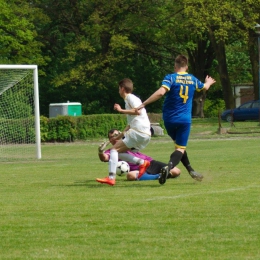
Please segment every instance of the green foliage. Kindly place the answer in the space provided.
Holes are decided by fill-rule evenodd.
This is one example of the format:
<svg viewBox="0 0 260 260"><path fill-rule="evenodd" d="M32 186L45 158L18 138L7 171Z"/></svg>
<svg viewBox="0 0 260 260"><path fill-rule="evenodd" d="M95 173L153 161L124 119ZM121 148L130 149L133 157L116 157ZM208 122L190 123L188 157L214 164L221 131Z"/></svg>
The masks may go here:
<svg viewBox="0 0 260 260"><path fill-rule="evenodd" d="M35 133L34 128L30 127L30 126L34 125L34 117L30 116L32 117L21 119L0 119L1 142L5 144L12 144L17 143L15 144L23 143L27 143L33 140L35 140Z"/></svg>
<svg viewBox="0 0 260 260"><path fill-rule="evenodd" d="M48 128L47 141L52 142L56 141L58 142L73 141L76 137L75 120L73 117L67 116L59 116L55 118L50 118L48 122Z"/></svg>
<svg viewBox="0 0 260 260"><path fill-rule="evenodd" d="M212 100L206 99L204 105L204 113L205 117L218 117L220 111L221 113L224 109L225 111L225 104L223 99L218 99Z"/></svg>
<svg viewBox="0 0 260 260"><path fill-rule="evenodd" d="M190 18L187 22L194 29L194 34L202 33L206 32L210 33L214 33L217 42L221 40L227 41L231 39L235 39L244 38L246 35L246 28L249 28L253 26L259 18L258 12L260 7L259 2L249 3L246 1L239 1L241 2L227 0L221 1L215 1L211 0L207 1L195 0L185 0L183 1L185 8L184 13Z"/></svg>
<svg viewBox="0 0 260 260"><path fill-rule="evenodd" d="M124 115L116 114L113 115L109 114L100 114L102 115L79 116L75 117L67 116L59 116L55 118L48 118L41 116L41 142L71 142L77 140L87 140L95 138L106 137L109 130L113 128L117 128L122 131L126 125L126 118Z"/></svg>
<svg viewBox="0 0 260 260"><path fill-rule="evenodd" d="M247 50L247 43L241 40L232 43L227 46L226 52L228 65L230 76L230 78L232 85L240 83L245 83L252 82L252 76L250 67L251 67L249 56L249 54Z"/></svg>
<svg viewBox="0 0 260 260"><path fill-rule="evenodd" d="M113 103L120 103L120 98L118 94L117 82L127 76L134 80L136 94L143 100L160 87L161 81L164 75L173 71L173 59L179 52L189 55L193 72L200 78L209 73L217 79L221 78L218 73L224 77L230 77L231 83L251 80L252 76L247 50L248 30L252 30L256 22L259 22L259 1L248 0L244 1L203 1L199 0L169 1L128 0L112 1L97 0L81 1L44 0L24 1L11 1L3 0L0 4L1 11L0 18L0 60L4 63L36 64L40 66L40 110L43 116L48 116L48 107L50 103L73 101L81 102L84 114L90 114L113 113ZM221 39L227 47L227 64L229 71L229 76L214 70L225 61L219 59L215 61L216 51L212 51L212 45L216 46ZM149 105L149 112L157 113L161 111L162 100ZM219 86L224 86L218 81Z"/></svg>
<svg viewBox="0 0 260 260"><path fill-rule="evenodd" d="M47 117L41 116L40 117L40 124L41 140L42 142L46 142L48 139L48 134L49 130L48 132L49 127L48 125L49 119Z"/></svg>
<svg viewBox="0 0 260 260"><path fill-rule="evenodd" d="M101 114L103 115L98 115L82 116L77 118L77 123L76 123L78 131L77 130L78 133L77 138L80 140L84 140L101 137L106 137L109 130L113 128L118 128L116 129L122 130L124 129L127 123L126 122L126 118L124 115L116 114L113 115L109 114Z"/></svg>
<svg viewBox="0 0 260 260"><path fill-rule="evenodd" d="M5 118L26 118L34 115L33 108L30 100L33 94L33 88L31 80L33 75L29 73L25 70L20 71L14 70L0 70L1 85L1 89L0 102L2 104L0 112L0 117ZM22 80L26 76L29 75L28 80ZM14 84L18 82L20 84Z"/></svg>
<svg viewBox="0 0 260 260"><path fill-rule="evenodd" d="M110 129L115 128L123 130L127 124L125 115L117 114L100 114L102 115L79 116L75 117L69 116L59 116L55 118L47 118L43 116L40 117L41 141L42 143L53 142L63 142L86 141L101 138L103 139L107 137L107 134ZM23 119L0 119L0 130L3 143L28 143L28 140L35 140L35 131L33 126L34 124L34 117ZM208 117L200 120L193 118L193 128L192 132L197 131L194 129L200 129L200 125L203 124L203 129L212 131L212 134L216 134L218 124L218 113L224 109L224 105L223 100L219 99L215 101L206 100L205 106L206 110L204 114ZM152 113L148 115L152 123L158 123L165 130L164 124L161 114L154 114ZM245 130L240 130L244 127L236 123L237 129L239 128L241 133L246 132L246 133L255 131L251 129L256 129L255 123L252 125L244 125ZM222 122L223 127L228 127L225 122ZM194 127L196 124L199 127Z"/></svg>
<svg viewBox="0 0 260 260"><path fill-rule="evenodd" d="M37 40L37 34L36 25L39 21L43 21L42 18L45 17L40 11L32 6L29 2L23 1L8 1L2 0L0 3L1 14L0 15L0 59L1 63L8 64L37 64L42 65L46 63L42 55L41 49L44 44Z"/></svg>
<svg viewBox="0 0 260 260"><path fill-rule="evenodd" d="M113 128L116 128L122 131L126 127L127 123L126 116L121 114L96 114L98 115L80 116L75 117L69 116L60 116L53 118L47 118L41 115L41 142L72 142L78 140L89 140L99 138L105 138L109 130ZM162 115L160 114L149 113L148 115L152 123L159 123L163 127Z"/></svg>

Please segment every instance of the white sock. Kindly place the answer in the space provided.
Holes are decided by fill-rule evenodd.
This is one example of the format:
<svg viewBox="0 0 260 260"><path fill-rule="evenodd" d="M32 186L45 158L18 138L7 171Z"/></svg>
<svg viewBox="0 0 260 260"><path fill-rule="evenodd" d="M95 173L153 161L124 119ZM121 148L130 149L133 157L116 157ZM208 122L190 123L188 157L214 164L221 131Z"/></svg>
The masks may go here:
<svg viewBox="0 0 260 260"><path fill-rule="evenodd" d="M109 178L111 179L115 179L116 177L116 171L118 160L118 152L116 150L113 149L111 150L110 151L109 169Z"/></svg>
<svg viewBox="0 0 260 260"><path fill-rule="evenodd" d="M133 163L139 165L140 165L144 164L144 160L139 158L127 153L119 153L118 155L119 159L127 162Z"/></svg>

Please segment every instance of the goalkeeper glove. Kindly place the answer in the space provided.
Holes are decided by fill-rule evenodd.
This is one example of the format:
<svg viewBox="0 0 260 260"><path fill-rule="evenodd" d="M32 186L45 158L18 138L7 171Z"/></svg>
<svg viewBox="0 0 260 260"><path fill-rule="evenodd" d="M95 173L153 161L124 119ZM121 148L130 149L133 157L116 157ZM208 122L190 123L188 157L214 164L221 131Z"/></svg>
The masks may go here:
<svg viewBox="0 0 260 260"><path fill-rule="evenodd" d="M98 153L101 154L103 154L107 145L111 142L109 141L105 141L107 142L103 142L103 143L99 145L98 149Z"/></svg>

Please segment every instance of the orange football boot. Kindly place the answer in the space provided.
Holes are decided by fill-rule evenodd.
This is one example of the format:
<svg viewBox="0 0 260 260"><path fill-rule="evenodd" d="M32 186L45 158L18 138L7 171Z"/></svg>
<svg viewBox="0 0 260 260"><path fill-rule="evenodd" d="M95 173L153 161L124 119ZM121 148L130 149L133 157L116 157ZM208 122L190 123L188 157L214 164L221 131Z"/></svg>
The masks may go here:
<svg viewBox="0 0 260 260"><path fill-rule="evenodd" d="M106 177L102 179L98 178L95 180L98 182L110 185L111 186L115 185L115 179L109 179L109 177Z"/></svg>
<svg viewBox="0 0 260 260"><path fill-rule="evenodd" d="M144 160L144 163L143 164L139 166L139 173L137 178L140 179L142 176L146 171L146 170L150 165L150 161Z"/></svg>

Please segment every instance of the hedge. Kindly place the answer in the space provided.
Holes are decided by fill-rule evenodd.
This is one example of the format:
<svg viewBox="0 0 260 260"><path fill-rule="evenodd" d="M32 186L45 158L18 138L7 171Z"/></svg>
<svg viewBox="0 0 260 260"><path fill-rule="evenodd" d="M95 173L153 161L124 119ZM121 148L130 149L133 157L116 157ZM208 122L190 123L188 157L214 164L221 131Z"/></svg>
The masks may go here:
<svg viewBox="0 0 260 260"><path fill-rule="evenodd" d="M78 140L87 140L106 137L109 130L115 128L122 130L127 126L126 116L121 114L99 114L95 115L86 115L74 117L72 116L60 116L53 118L49 118L42 116L40 118L41 142L72 142ZM5 143L16 143L19 141L26 144L26 140L32 140L35 136L34 128L32 127L34 124L34 117L31 118L10 120L11 119L0 119L0 139L7 139L1 141ZM161 114L148 114L151 122L156 123L160 123L163 128Z"/></svg>

